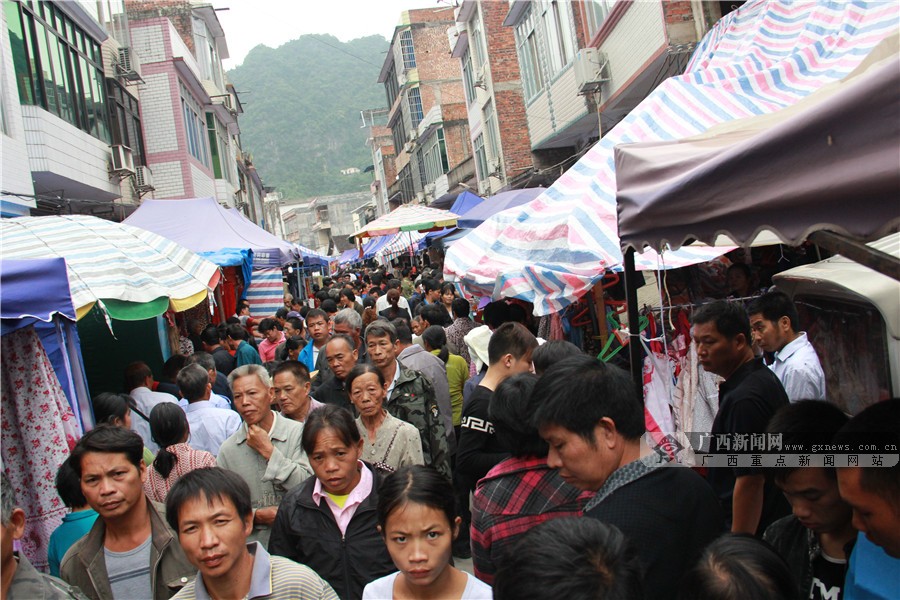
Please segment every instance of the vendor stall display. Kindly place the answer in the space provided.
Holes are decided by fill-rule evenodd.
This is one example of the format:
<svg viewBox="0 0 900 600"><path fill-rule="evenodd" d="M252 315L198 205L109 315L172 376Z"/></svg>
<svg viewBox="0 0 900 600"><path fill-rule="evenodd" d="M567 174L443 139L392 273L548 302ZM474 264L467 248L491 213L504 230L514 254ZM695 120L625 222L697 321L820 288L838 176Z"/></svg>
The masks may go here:
<svg viewBox="0 0 900 600"><path fill-rule="evenodd" d="M0 450L3 468L12 483L16 496L24 506L28 506L25 535L22 540L22 550L36 568L46 567L48 539L67 511L59 501L54 484L56 471L85 429L82 420L89 426L92 422L77 332L74 326L76 312L71 297L65 262L62 258L27 260L0 260L0 288L2 292L2 322L0 382L0 412L3 416L0 432Z"/></svg>

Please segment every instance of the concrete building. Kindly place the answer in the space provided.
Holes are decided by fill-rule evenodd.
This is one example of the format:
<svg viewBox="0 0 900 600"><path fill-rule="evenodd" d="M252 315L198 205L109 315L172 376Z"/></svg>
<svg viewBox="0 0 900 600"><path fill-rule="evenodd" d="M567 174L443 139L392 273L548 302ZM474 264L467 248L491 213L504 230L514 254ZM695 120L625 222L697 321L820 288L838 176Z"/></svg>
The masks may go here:
<svg viewBox="0 0 900 600"><path fill-rule="evenodd" d="M322 254L331 255L349 249L351 245L348 240L349 236L356 231L360 213L373 205L370 193L365 192L319 197L301 200L286 200L280 205L286 240L303 245Z"/></svg>
<svg viewBox="0 0 900 600"><path fill-rule="evenodd" d="M453 6L442 6L437 8L403 11L377 81L385 86L388 111L387 126L391 129L397 174L394 181L388 182L388 202L394 206L411 202L426 203L458 186L460 182L474 183L474 164L469 137L468 116L458 61L447 53L447 29L455 23Z"/></svg>
<svg viewBox="0 0 900 600"><path fill-rule="evenodd" d="M223 205L238 208L257 224L264 224L263 186L250 155L241 149L238 116L242 111L238 95L226 79L222 60L229 57L225 35L212 4L188 0L126 0L132 35L133 52L142 63L141 107L145 120L145 147L147 164L152 172L155 198L214 197Z"/></svg>
<svg viewBox="0 0 900 600"><path fill-rule="evenodd" d="M388 109L380 108L361 111L362 126L368 130L366 144L371 153L373 180L370 189L375 217L380 216L389 211L388 204L388 190L390 186L397 178L397 173L395 161L396 156L392 131L387 125Z"/></svg>
<svg viewBox="0 0 900 600"><path fill-rule="evenodd" d="M8 1L3 2L2 30L0 34L0 118L2 133L2 193L0 197L0 215L9 216L85 213L119 221L133 211L140 196L138 174L144 162L141 115L137 103L137 85L140 81L139 66L129 61L129 23L121 0L42 2Z"/></svg>

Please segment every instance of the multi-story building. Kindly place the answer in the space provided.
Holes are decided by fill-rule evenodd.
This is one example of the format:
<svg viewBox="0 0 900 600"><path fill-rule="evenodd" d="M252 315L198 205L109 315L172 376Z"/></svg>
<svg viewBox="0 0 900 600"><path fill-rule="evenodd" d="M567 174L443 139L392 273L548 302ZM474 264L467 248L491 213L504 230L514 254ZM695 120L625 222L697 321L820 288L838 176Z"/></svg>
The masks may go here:
<svg viewBox="0 0 900 600"><path fill-rule="evenodd" d="M357 229L360 211L364 211L373 204L370 192L365 192L317 197L312 199L296 200L283 200L281 208L286 240L303 245L322 254L331 255L349 249L352 244L347 240Z"/></svg>
<svg viewBox="0 0 900 600"><path fill-rule="evenodd" d="M388 182L388 202L395 206L413 201L426 203L462 183L474 183L474 166L468 132L468 116L458 61L448 55L446 30L455 23L453 6L443 7L404 11L393 35L391 44L378 79L385 86L388 111L388 126L391 130L397 174L394 181Z"/></svg>
<svg viewBox="0 0 900 600"><path fill-rule="evenodd" d="M238 117L242 110L237 93L227 81L221 61L229 56L225 35L212 4L189 0L125 0L132 29L133 54L140 58L142 66L141 106L145 121L146 160L153 176L156 198L213 197L226 206L237 207L258 225L264 222L263 185L249 155L241 150Z"/></svg>
<svg viewBox="0 0 900 600"><path fill-rule="evenodd" d="M4 0L0 53L3 65L0 77L0 120L2 127L2 188L0 211L3 216L84 213L120 221L132 211L145 187L139 176L144 159L141 118L137 97L137 85L140 81L139 66L129 61L129 27L122 0L73 0L62 2Z"/></svg>
<svg viewBox="0 0 900 600"><path fill-rule="evenodd" d="M695 2L688 0L649 0L638 2L595 0L568 2L557 0L537 0L532 2L513 1L504 6L508 11L502 24L513 29L518 58L530 143L537 168L562 170L572 164L585 149L621 120L665 78L683 72L695 44L722 14L721 4L735 5L743 3Z"/></svg>
<svg viewBox="0 0 900 600"><path fill-rule="evenodd" d="M529 137L523 134L528 127L514 31L503 24L509 9L508 3L487 0L464 0L456 9L456 25L447 30L452 57L460 59L471 140L475 162L479 194L487 196L510 187L533 186L549 183L546 179L536 174L535 166L541 168L540 155L533 155Z"/></svg>
<svg viewBox="0 0 900 600"><path fill-rule="evenodd" d="M363 127L368 129L366 144L370 150L372 162L373 181L370 187L375 215L380 216L389 211L388 204L388 188L396 180L397 172L395 162L395 151L392 131L387 125L388 109L381 109L368 109L361 112Z"/></svg>

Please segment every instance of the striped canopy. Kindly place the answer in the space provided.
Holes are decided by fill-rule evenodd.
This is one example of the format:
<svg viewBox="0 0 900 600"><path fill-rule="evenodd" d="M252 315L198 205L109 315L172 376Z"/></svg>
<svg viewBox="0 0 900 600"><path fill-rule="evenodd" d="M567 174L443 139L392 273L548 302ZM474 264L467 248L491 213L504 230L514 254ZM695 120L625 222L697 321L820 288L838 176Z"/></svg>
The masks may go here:
<svg viewBox="0 0 900 600"><path fill-rule="evenodd" d="M65 216L24 217L0 220L0 237L3 257L9 259L25 259L59 257L66 259L71 295L79 320L99 301L111 317L122 320L141 320L162 314L170 307L180 312L207 299L208 291L218 283L219 271L217 266L170 240L139 228L84 215Z"/></svg>
<svg viewBox="0 0 900 600"><path fill-rule="evenodd" d="M426 234L419 232L412 231L397 233L391 240L376 253L376 258L384 264L389 263L392 259L410 252L411 247L414 253L418 251L423 247Z"/></svg>
<svg viewBox="0 0 900 600"><path fill-rule="evenodd" d="M409 231L426 231L446 227L452 227L456 225L458 216L450 211L436 209L421 205L410 205L401 206L393 211L369 223L350 237L358 238L383 236Z"/></svg>
<svg viewBox="0 0 900 600"><path fill-rule="evenodd" d="M617 231L614 149L617 144L678 139L700 133L717 124L745 117L770 113L790 105L824 85L840 79L853 70L881 40L896 30L900 11L896 2L769 2L758 0L749 2L720 20L700 43L685 74L667 79L542 195L526 205L498 213L451 247L444 260L445 276L459 280L470 291L497 297L514 297L533 302L538 315L553 313L574 301L598 282L607 269L619 268L623 260ZM658 255L651 250L636 256L637 268L650 269L680 267L708 260L730 249L688 246Z"/></svg>

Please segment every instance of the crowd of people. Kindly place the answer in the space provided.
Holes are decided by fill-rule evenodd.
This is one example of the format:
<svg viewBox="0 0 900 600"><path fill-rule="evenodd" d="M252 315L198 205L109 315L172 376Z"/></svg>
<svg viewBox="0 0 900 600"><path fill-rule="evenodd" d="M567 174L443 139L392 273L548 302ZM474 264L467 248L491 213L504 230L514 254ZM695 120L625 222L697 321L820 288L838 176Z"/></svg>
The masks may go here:
<svg viewBox="0 0 900 600"><path fill-rule="evenodd" d="M289 297L275 314L257 321L244 301L226 324L186 326L184 353L171 357L157 380L145 362L127 366L122 393L99 393L92 401L97 426L83 436L59 469L55 487L70 512L50 539L50 576L38 572L13 546L24 535L26 507L18 506L5 474L2 480L2 598L166 599L171 598L408 598L811 599L900 598L900 466L711 467L704 470L679 464L648 442L644 406L629 374L565 341L537 339L527 309L501 300L476 309L449 283L405 269L396 277L382 271L344 273L315 291L314 306ZM754 434L779 435L783 444L852 442L869 432L900 445L900 399L876 401L852 419L825 399L825 376L788 297L771 291L750 304L715 300L693 311L691 333L701 367L721 377L719 405L708 439ZM456 567L471 557L471 573Z"/></svg>

